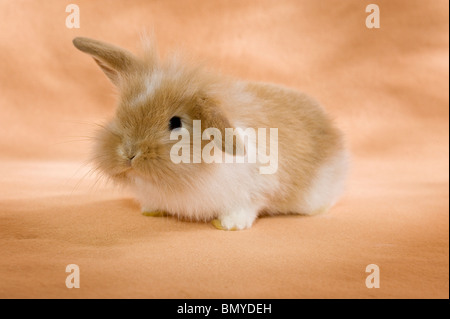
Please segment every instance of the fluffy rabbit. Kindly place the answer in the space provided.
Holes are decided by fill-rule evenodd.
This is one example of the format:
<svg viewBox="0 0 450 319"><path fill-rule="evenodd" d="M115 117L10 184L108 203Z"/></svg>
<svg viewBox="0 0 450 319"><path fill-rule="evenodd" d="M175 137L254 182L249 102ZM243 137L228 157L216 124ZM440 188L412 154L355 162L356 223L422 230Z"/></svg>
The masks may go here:
<svg viewBox="0 0 450 319"><path fill-rule="evenodd" d="M294 213L311 215L326 210L336 202L342 190L347 168L347 157L340 132L336 129L321 107L307 96L294 90L270 84L238 81L214 74L198 66L182 62L176 58L160 61L153 45L148 46L143 57L139 58L119 47L88 38L75 38L73 42L78 49L90 55L119 90L120 97L115 116L98 134L94 157L98 169L117 182L132 186L143 212L161 211L183 218L206 221L215 219L217 228L229 230L250 228L259 214L283 214ZM237 160L231 163L199 161L199 155L195 151L192 140L200 138L194 129L194 120L201 120L201 133L207 128L216 128L222 137L201 140L202 149L211 140L215 143L214 155L222 154L224 158ZM185 146L190 153L190 162L175 163L171 155L171 150L180 140L171 138L171 133L182 131L190 133L191 139ZM268 142L260 149L258 145L256 162L249 161L249 146L258 144L256 139L241 133L248 128L266 128L270 136ZM261 156L276 152L277 167L271 172L262 173ZM233 141L225 140L226 128L240 128ZM277 128L277 135L273 137L269 128ZM245 144L244 153L238 154L238 148Z"/></svg>

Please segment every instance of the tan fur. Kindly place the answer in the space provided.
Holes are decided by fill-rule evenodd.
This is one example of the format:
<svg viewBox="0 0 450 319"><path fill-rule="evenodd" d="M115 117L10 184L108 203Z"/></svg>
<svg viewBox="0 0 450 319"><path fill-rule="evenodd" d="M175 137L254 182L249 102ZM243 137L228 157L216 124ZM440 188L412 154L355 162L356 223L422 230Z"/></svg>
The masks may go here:
<svg viewBox="0 0 450 319"><path fill-rule="evenodd" d="M120 99L115 118L99 133L95 157L98 168L112 178L134 187L144 210L164 210L182 217L208 220L216 217L220 218L225 229L250 227L258 213L295 213L310 214L326 208L334 202L337 198L325 198L317 201L322 207L307 202L314 185L328 184L315 182L324 164L339 165L323 172L333 171L330 183L338 185L344 177L346 168L344 161L331 161L335 157L345 153L341 135L318 104L303 94L294 90L269 84L241 82L216 75L196 66L173 59L161 63L152 45L148 45L144 58L138 58L121 48L86 38L75 38L74 43L77 48L91 55L110 79L120 89ZM172 116L182 117L184 127L192 131L192 120L202 119L202 128L217 127L225 138L224 129L228 127L278 128L279 165L277 173L272 175L259 175L256 165L240 164L173 164L169 156L170 148L177 142L169 140L168 122ZM135 155L131 163L128 157ZM197 202L190 202L195 197Z"/></svg>

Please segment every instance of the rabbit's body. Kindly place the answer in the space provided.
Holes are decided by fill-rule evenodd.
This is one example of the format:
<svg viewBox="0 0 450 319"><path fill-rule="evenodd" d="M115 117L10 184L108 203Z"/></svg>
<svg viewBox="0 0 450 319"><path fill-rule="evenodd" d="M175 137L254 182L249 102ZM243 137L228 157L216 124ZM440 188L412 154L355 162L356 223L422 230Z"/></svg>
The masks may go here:
<svg viewBox="0 0 450 319"><path fill-rule="evenodd" d="M242 229L250 227L259 213L276 214L294 213L311 214L328 209L337 199L342 189L347 167L346 154L339 131L334 127L320 106L305 95L294 90L269 84L232 81L174 63L160 64L151 59L143 62L121 49L91 39L77 39L73 42L80 50L92 54L103 70L121 90L121 98L115 119L99 134L96 154L101 158L97 162L100 169L113 178L129 185L134 189L143 211L161 211L184 218L199 220L218 218L225 229ZM174 118L181 119L180 127L194 134L192 120L202 120L202 130L213 126L223 132L225 128L267 128L277 128L277 160L278 169L272 174L261 174L262 162L251 163L245 154L246 163L172 163L169 155L170 149L176 142L169 139L171 125ZM276 150L271 140L262 151L269 153ZM234 157L223 150L224 157ZM256 148L257 141L250 139ZM245 140L241 134L238 139Z"/></svg>

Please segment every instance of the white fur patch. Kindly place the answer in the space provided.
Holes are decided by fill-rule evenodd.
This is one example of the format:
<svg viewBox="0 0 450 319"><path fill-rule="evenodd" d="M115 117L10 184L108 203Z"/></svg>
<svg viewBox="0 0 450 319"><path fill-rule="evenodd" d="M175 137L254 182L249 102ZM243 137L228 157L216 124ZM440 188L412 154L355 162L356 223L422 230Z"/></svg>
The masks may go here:
<svg viewBox="0 0 450 319"><path fill-rule="evenodd" d="M149 100L154 94L155 92L161 85L164 74L162 71L155 70L155 71L145 79L145 87L143 91L139 93L136 97L132 102L133 105L137 105L142 104Z"/></svg>
<svg viewBox="0 0 450 319"><path fill-rule="evenodd" d="M343 191L348 169L349 156L346 151L340 151L339 153L322 165L312 183L310 190L304 199L304 203L301 211L302 213L311 214L317 213L328 209L336 203Z"/></svg>
<svg viewBox="0 0 450 319"><path fill-rule="evenodd" d="M259 211L268 204L265 193L275 191L279 187L275 175L268 176L259 174L258 167L254 164L217 164L213 173L205 175L199 175L196 182L182 192L169 192L159 188L140 177L135 177L135 192L144 211L163 210L171 214L199 220L207 220L235 212L241 212L244 207L249 213L249 218L253 220Z"/></svg>

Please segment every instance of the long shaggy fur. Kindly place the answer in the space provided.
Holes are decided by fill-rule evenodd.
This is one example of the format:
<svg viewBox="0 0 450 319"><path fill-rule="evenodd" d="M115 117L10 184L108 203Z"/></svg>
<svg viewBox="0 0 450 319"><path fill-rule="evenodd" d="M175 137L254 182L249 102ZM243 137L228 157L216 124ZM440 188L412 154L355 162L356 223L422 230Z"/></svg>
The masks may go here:
<svg viewBox="0 0 450 319"><path fill-rule="evenodd" d="M347 154L343 145L341 135L319 105L304 94L294 90L270 84L239 81L217 75L190 63L184 63L175 57L161 62L151 42L147 44L145 55L141 59L118 47L95 40L84 38L76 38L73 43L78 49L91 55L104 72L119 89L120 97L115 116L99 134L95 152L96 164L101 171L115 180L133 188L144 211L162 210L172 215L197 220L219 219L224 229L240 229L249 228L260 213L283 214L289 213L312 214L326 210L336 202L342 190L347 168ZM278 171L274 174L262 175L259 171L259 163L173 163L169 156L171 147L177 142L170 140L169 120L174 116L181 117L183 126L193 135L192 120L201 120L202 130L209 127L218 128L225 138L225 128L278 128Z"/></svg>

